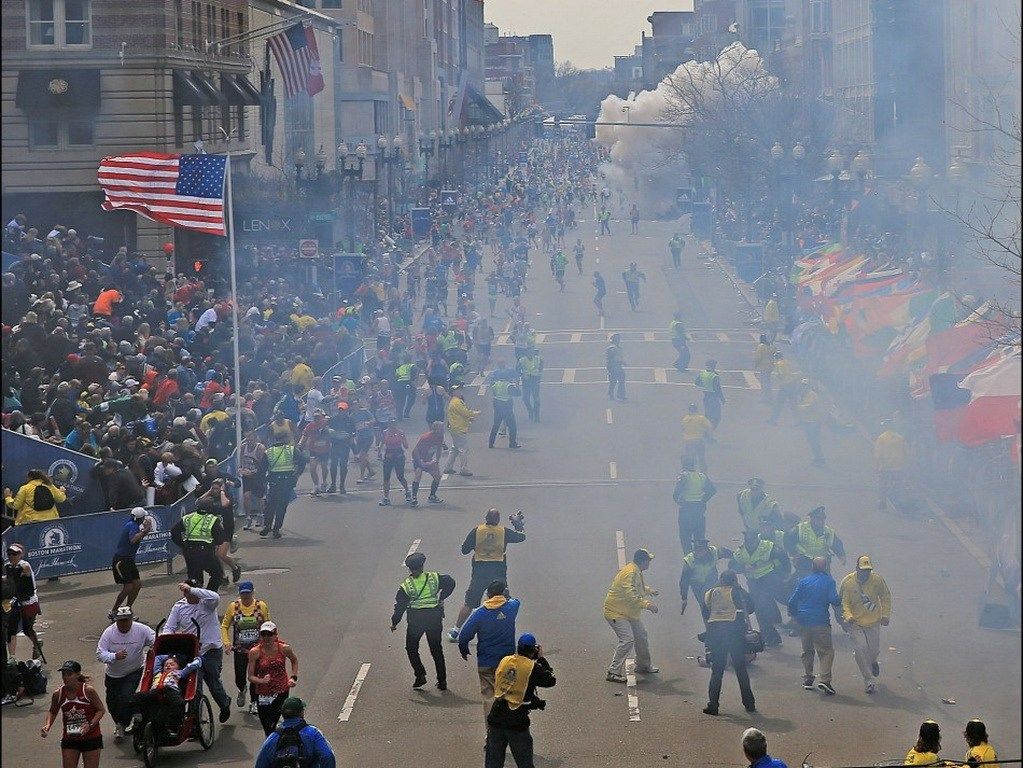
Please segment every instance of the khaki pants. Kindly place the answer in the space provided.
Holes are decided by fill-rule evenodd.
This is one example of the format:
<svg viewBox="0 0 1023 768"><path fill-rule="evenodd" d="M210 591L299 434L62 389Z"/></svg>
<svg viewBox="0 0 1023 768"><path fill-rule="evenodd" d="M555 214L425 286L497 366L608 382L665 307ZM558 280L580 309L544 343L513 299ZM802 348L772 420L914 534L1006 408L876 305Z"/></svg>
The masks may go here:
<svg viewBox="0 0 1023 768"><path fill-rule="evenodd" d="M878 662L880 646L880 622L869 626L863 627L850 624L848 630L854 646L854 656L858 667L865 682L870 682L873 677L871 666Z"/></svg>
<svg viewBox="0 0 1023 768"><path fill-rule="evenodd" d="M814 677L814 656L815 652L820 661L820 682L830 683L832 679L832 670L834 658L834 651L830 624L819 626L799 626L802 643L802 651L801 658L803 662L805 677L811 681Z"/></svg>
<svg viewBox="0 0 1023 768"><path fill-rule="evenodd" d="M494 702L494 698L496 667L478 667L478 673L485 720Z"/></svg>
<svg viewBox="0 0 1023 768"><path fill-rule="evenodd" d="M614 675L624 676L624 666L627 659L635 649L636 666L637 670L647 669L651 667L651 662L647 634L641 620L637 619L633 620L622 618L607 621L617 636L617 645L607 671Z"/></svg>
<svg viewBox="0 0 1023 768"><path fill-rule="evenodd" d="M468 453L468 433L463 434L448 430L453 442L448 452L450 453L444 471L445 475L451 473L454 469L456 462L460 460L460 471L464 471L467 469Z"/></svg>

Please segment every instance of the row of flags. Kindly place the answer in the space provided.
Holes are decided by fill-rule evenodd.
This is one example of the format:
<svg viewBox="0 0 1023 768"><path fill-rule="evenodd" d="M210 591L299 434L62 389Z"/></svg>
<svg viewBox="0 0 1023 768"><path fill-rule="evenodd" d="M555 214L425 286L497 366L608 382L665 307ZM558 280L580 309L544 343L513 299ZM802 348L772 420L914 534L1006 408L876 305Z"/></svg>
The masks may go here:
<svg viewBox="0 0 1023 768"><path fill-rule="evenodd" d="M810 250L795 264L790 278L797 289L797 299L804 310L818 313L831 334L845 336L858 359L875 362L878 379L896 381L902 376L913 398L931 398L937 439L976 446L1020 434L1021 367L1019 330L991 303L970 308L965 317L958 316L953 295L897 268L874 265L868 256L851 253L840 244L824 244Z"/></svg>
<svg viewBox="0 0 1023 768"><path fill-rule="evenodd" d="M103 158L98 169L97 177L104 194L103 210L129 210L157 222L214 235L225 236L225 181L228 170L227 156L203 153L186 155L150 152L139 152ZM267 39L266 65L260 77L264 129L263 142L270 154L272 145L274 101L272 78L269 71L269 52L273 56L281 73L286 99L304 92L311 97L322 91L325 85L314 30L309 24L297 23Z"/></svg>

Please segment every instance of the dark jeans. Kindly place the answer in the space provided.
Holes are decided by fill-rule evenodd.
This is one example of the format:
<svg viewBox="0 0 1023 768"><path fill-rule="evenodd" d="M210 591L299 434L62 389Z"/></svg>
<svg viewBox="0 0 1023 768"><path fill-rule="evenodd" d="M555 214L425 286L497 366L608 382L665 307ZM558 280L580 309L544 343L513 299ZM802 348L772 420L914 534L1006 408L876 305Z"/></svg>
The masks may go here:
<svg viewBox="0 0 1023 768"><path fill-rule="evenodd" d="M693 551L693 538L704 538L706 533L706 503L701 501L697 502L684 502L679 505L678 518L679 540L684 554Z"/></svg>
<svg viewBox="0 0 1023 768"><path fill-rule="evenodd" d="M743 705L748 708L756 705L751 687L746 662L744 636L744 627L731 623L720 622L726 626L715 626L719 622L713 622L708 627L707 645L711 653L711 675L708 694L708 705L710 709L718 709L724 671L730 662L735 672L739 686Z"/></svg>
<svg viewBox="0 0 1023 768"><path fill-rule="evenodd" d="M134 708L138 711L143 722L152 722L165 728L176 729L180 727L184 718L185 710L185 703L180 693L175 689L167 687L135 694L132 701Z"/></svg>
<svg viewBox="0 0 1023 768"><path fill-rule="evenodd" d="M265 734L268 736L275 730L281 715L281 711L284 701L290 696L287 691L276 696L270 704L265 705L257 702L257 713Z"/></svg>
<svg viewBox="0 0 1023 768"><path fill-rule="evenodd" d="M621 400L626 399L625 386L625 373L624 368L608 368L608 397L612 399L616 397Z"/></svg>
<svg viewBox="0 0 1023 768"><path fill-rule="evenodd" d="M688 368L691 358L691 353L684 339L680 338L673 338L672 344L676 351L677 357L673 365L678 370L683 371Z"/></svg>
<svg viewBox="0 0 1023 768"><path fill-rule="evenodd" d="M351 446L350 441L332 441L331 447L329 471L330 477L330 483L332 487L338 487L344 490L347 475Z"/></svg>
<svg viewBox="0 0 1023 768"><path fill-rule="evenodd" d="M446 682L446 667L443 651L442 637L443 621L443 609L439 607L426 609L410 609L407 613L406 651L416 678L425 678L426 672L419 651L420 641L425 633L434 663L438 682Z"/></svg>
<svg viewBox="0 0 1023 768"><path fill-rule="evenodd" d="M105 700L107 708L115 724L126 726L130 723L134 712L134 696L143 675L143 669L141 668L122 677L105 676Z"/></svg>
<svg viewBox="0 0 1023 768"><path fill-rule="evenodd" d="M820 422L802 422L802 427L811 451L813 463L820 464L824 462L824 458L821 445L821 426Z"/></svg>
<svg viewBox="0 0 1023 768"><path fill-rule="evenodd" d="M220 708L225 709L230 707L231 700L224 688L221 677L223 662L223 648L212 648L204 652L201 658L203 679L216 703Z"/></svg>
<svg viewBox="0 0 1023 768"><path fill-rule="evenodd" d="M513 446L517 444L517 428L512 401L494 401L494 419L489 438L489 446L493 447L502 423L508 426L509 445Z"/></svg>
<svg viewBox="0 0 1023 768"><path fill-rule="evenodd" d="M514 730L492 726L488 724L485 748L485 768L502 768L505 764L506 751L510 748L517 768L534 768L533 755L533 741L529 730Z"/></svg>
<svg viewBox="0 0 1023 768"><path fill-rule="evenodd" d="M540 376L524 376L522 380L522 398L524 403L531 418L535 421L539 421L540 413L540 396L539 394Z"/></svg>
<svg viewBox="0 0 1023 768"><path fill-rule="evenodd" d="M266 497L264 515L264 528L271 528L276 532L280 532L294 489L294 484L297 479L294 474L289 473L289 478L274 482L271 478Z"/></svg>
<svg viewBox="0 0 1023 768"><path fill-rule="evenodd" d="M705 392L703 399L704 413L709 421L713 424L716 429L721 419L721 400L719 396L716 392Z"/></svg>
<svg viewBox="0 0 1023 768"><path fill-rule="evenodd" d="M212 546L186 546L183 553L185 561L187 574L189 579L194 579L201 584L203 580L204 573L208 573L209 577L206 588L215 592L225 582L223 566Z"/></svg>
<svg viewBox="0 0 1023 768"><path fill-rule="evenodd" d="M781 638L776 627L783 622L776 600L779 591L778 584L778 578L773 573L759 579L747 579L750 594L755 607L755 613L763 640L768 643L781 642Z"/></svg>
<svg viewBox="0 0 1023 768"><path fill-rule="evenodd" d="M408 418L416 399L414 390L411 381L400 381L396 383L395 391L396 411L399 418Z"/></svg>

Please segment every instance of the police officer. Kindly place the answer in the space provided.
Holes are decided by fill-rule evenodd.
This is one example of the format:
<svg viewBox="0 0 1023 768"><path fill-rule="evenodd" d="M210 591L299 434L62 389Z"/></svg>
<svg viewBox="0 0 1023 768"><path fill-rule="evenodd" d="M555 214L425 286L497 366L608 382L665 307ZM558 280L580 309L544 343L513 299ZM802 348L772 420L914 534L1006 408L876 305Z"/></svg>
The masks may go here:
<svg viewBox="0 0 1023 768"><path fill-rule="evenodd" d="M777 502L766 493L764 479L757 477L752 477L747 481L746 486L737 495L738 512L743 521L744 529L749 530L758 530L762 521L769 519L780 522L781 518Z"/></svg>
<svg viewBox="0 0 1023 768"><path fill-rule="evenodd" d="M470 584L465 594L465 601L458 615L455 627L449 630L448 637L453 642L457 642L460 628L473 609L479 606L484 592L492 581L499 580L507 584L507 571L506 548L508 543L518 543L525 540L523 511L519 510L508 518L513 528L501 527L501 512L496 508L491 508L486 513L484 523L470 529L460 549L465 556L472 552L472 567Z"/></svg>
<svg viewBox="0 0 1023 768"><path fill-rule="evenodd" d="M415 383L418 376L417 366L406 357L400 363L395 370L395 382L396 415L401 419L408 418L416 399Z"/></svg>
<svg viewBox="0 0 1023 768"><path fill-rule="evenodd" d="M703 392L704 412L716 429L719 424L721 417L721 407L725 400L722 389L719 375L716 371L716 360L708 360L704 369L696 377L695 382L697 387Z"/></svg>
<svg viewBox="0 0 1023 768"><path fill-rule="evenodd" d="M673 492L673 499L678 506L678 518L679 538L683 553L692 551L693 538L704 538L706 527L706 504L717 492L716 487L704 473L695 469L695 460L688 456L683 462L682 469Z"/></svg>
<svg viewBox="0 0 1023 768"><path fill-rule="evenodd" d="M273 444L266 452L268 471L268 486L264 510L264 523L259 535L264 538L272 533L273 538L278 539L282 537L281 530L287 509L292 497L297 480L304 468L305 456L296 446L290 443L286 435L275 435Z"/></svg>
<svg viewBox="0 0 1023 768"><path fill-rule="evenodd" d="M671 335L671 342L676 351L677 355L675 362L673 364L678 371L684 371L688 368L691 356L688 344L688 338L682 320L682 316L680 312L675 312L672 320L669 324L669 331Z"/></svg>
<svg viewBox="0 0 1023 768"><path fill-rule="evenodd" d="M518 360L518 369L522 383L522 397L531 421L540 422L540 384L544 363L539 349L534 346L527 349L525 354Z"/></svg>
<svg viewBox="0 0 1023 768"><path fill-rule="evenodd" d="M510 449L516 449L520 447L517 441L517 427L515 418L512 398L519 393L519 388L510 379L511 374L500 372L492 383L491 388L494 416L488 442L489 448L494 448L495 441L502 424L507 426Z"/></svg>
<svg viewBox="0 0 1023 768"><path fill-rule="evenodd" d="M437 678L436 688L446 690L446 667L443 653L442 636L444 610L443 602L454 590L455 582L451 576L434 572L424 572L425 554L417 552L406 557L405 564L411 573L398 587L389 629L394 633L403 616L407 611L406 651L415 676L412 688L420 689L427 683L426 672L419 651L420 641L425 633L434 664Z"/></svg>
<svg viewBox="0 0 1023 768"><path fill-rule="evenodd" d="M223 567L216 553L216 547L227 541L221 520L214 512L212 498L203 498L198 501L195 509L181 518L171 527L171 539L182 549L189 579L201 584L204 572L209 574L207 589L216 592L225 581Z"/></svg>
<svg viewBox="0 0 1023 768"><path fill-rule="evenodd" d="M764 643L769 646L781 645L782 639L776 627L783 621L775 599L779 593L779 585L789 573L789 558L782 548L769 538L763 538L759 530L751 528L745 531L743 545L736 549L733 555L734 570L744 573L755 608L756 615Z"/></svg>
<svg viewBox="0 0 1023 768"><path fill-rule="evenodd" d="M719 576L717 566L718 560L731 558L733 554L729 548L713 546L706 538L695 538L693 542L693 550L684 556L682 562L682 570L679 582L679 589L681 601L681 614L684 615L688 602L688 594L691 589L701 610L705 608L704 597L707 591L717 584Z"/></svg>
<svg viewBox="0 0 1023 768"><path fill-rule="evenodd" d="M608 397L612 400L617 399L621 401L626 401L624 360L622 355L620 334L611 334L609 346L605 349L606 367L608 378Z"/></svg>
<svg viewBox="0 0 1023 768"><path fill-rule="evenodd" d="M747 712L755 712L755 702L747 669L745 641L745 632L751 607L751 598L739 587L736 573L726 569L719 578L719 584L705 593L703 615L707 627L706 642L711 658L711 675L708 692L708 704L703 713L715 716L719 714L719 700L724 671L731 661L739 686L743 705Z"/></svg>
<svg viewBox="0 0 1023 768"><path fill-rule="evenodd" d="M825 523L826 515L825 506L817 506L808 515L808 519L800 522L785 534L785 548L792 556L795 581L812 572L812 561L816 556L825 558L828 573L830 570L832 556L837 556L844 565L846 561L846 554L842 540L838 537L832 528Z"/></svg>

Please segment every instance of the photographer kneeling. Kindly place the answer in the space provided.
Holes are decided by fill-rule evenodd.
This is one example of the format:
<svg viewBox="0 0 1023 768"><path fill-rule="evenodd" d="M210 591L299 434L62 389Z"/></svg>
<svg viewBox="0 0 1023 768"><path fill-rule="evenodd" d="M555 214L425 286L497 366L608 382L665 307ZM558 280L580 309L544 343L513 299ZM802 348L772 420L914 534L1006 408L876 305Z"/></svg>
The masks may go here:
<svg viewBox="0 0 1023 768"><path fill-rule="evenodd" d="M557 683L552 667L542 655L542 650L533 635L527 633L519 637L515 654L502 658L495 674L495 700L487 718L487 737L485 751L485 768L500 768L504 767L506 750L510 747L517 768L533 768L533 743L530 731L529 710L545 710L546 702L536 696L536 687L550 688Z"/></svg>

